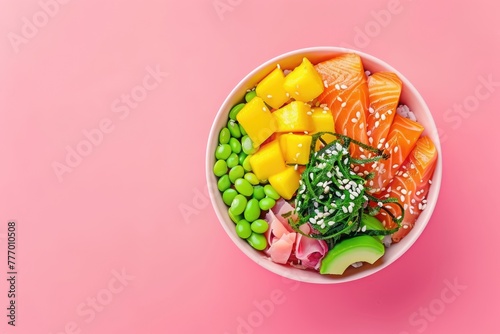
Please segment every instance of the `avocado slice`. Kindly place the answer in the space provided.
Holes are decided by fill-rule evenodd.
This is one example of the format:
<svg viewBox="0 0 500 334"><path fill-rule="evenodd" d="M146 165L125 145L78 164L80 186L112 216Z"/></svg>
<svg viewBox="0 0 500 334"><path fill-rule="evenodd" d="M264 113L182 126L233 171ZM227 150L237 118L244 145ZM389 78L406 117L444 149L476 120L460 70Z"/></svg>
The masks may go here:
<svg viewBox="0 0 500 334"><path fill-rule="evenodd" d="M363 213L362 216L361 223L361 227L366 226L366 230L385 230L385 229L382 223L376 218L365 213ZM381 236L373 236L381 241L384 239L384 235L379 235Z"/></svg>
<svg viewBox="0 0 500 334"><path fill-rule="evenodd" d="M367 262L372 264L382 257L385 252L385 247L377 238L367 235L363 235L343 240L334 246L326 255L321 262L320 271L321 274L330 274L341 275L352 264L356 262Z"/></svg>

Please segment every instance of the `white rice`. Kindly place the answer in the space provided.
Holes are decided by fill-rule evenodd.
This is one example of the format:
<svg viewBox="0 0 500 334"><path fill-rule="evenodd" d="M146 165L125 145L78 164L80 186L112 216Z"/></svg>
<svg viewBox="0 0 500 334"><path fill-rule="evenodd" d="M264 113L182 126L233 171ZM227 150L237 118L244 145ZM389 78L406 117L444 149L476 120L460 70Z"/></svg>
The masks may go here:
<svg viewBox="0 0 500 334"><path fill-rule="evenodd" d="M417 120L417 119L414 113L410 110L408 106L404 105L400 105L397 109L397 113L401 116L409 119L416 122Z"/></svg>

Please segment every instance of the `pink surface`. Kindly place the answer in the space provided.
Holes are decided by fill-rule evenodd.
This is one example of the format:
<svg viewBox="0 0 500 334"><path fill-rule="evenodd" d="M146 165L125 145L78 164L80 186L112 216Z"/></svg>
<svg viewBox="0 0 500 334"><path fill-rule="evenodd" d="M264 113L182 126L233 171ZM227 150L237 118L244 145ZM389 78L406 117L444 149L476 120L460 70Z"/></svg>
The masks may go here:
<svg viewBox="0 0 500 334"><path fill-rule="evenodd" d="M499 294L496 246L500 228L494 216L496 188L500 185L494 174L500 167L496 154L497 108L500 101L500 28L497 2L482 0L472 2L390 1L245 1L241 0L169 1L102 1L34 0L0 2L0 114L0 253L4 259L0 264L1 333L222 333L498 333ZM349 46L382 58L406 75L425 98L442 132L443 170L441 197L429 225L414 246L394 264L374 276L350 283L328 286L299 283L276 276L246 258L228 238L216 218L205 191L204 156L210 123L224 98L245 74L267 59L289 50L318 45ZM7 221L17 221L16 268L17 272L16 327L7 325Z"/></svg>

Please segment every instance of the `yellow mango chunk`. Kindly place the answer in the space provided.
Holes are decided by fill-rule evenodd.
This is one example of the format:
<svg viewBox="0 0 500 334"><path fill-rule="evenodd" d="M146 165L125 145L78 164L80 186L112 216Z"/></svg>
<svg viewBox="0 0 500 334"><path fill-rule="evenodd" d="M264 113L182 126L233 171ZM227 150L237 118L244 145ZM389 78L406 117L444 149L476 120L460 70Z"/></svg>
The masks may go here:
<svg viewBox="0 0 500 334"><path fill-rule="evenodd" d="M265 78L260 81L256 87L256 94L263 99L263 101L273 108L276 109L280 108L283 104L289 100L287 93L284 88L285 76L281 68L276 68L269 74Z"/></svg>
<svg viewBox="0 0 500 334"><path fill-rule="evenodd" d="M253 172L259 180L267 180L270 176L278 173L284 170L286 167L281 149L280 144L278 140L274 140L265 145L261 146L259 150L249 158L249 161Z"/></svg>
<svg viewBox="0 0 500 334"><path fill-rule="evenodd" d="M278 193L282 197L287 200L291 199L294 194L297 190L299 186L299 182L301 177L298 171L295 170L294 167L287 167L282 171L269 177L269 182L272 186Z"/></svg>
<svg viewBox="0 0 500 334"><path fill-rule="evenodd" d="M333 115L329 109L324 109L320 107L312 108L312 117L311 115L313 125L313 129L312 134L323 132L335 132L335 128ZM333 141L337 138L333 135L329 134L326 134L321 137L327 144ZM322 145L320 141L318 140L315 147L316 151L320 149Z"/></svg>
<svg viewBox="0 0 500 334"><path fill-rule="evenodd" d="M295 164L304 165L309 162L310 148L312 137L308 135L294 134L283 134L280 138L280 143L284 158L286 164Z"/></svg>
<svg viewBox="0 0 500 334"><path fill-rule="evenodd" d="M245 130L256 147L261 144L267 139L276 131L277 127L276 121L262 99L259 97L254 97L251 101L246 104L236 116L237 120Z"/></svg>
<svg viewBox="0 0 500 334"><path fill-rule="evenodd" d="M311 116L310 106L304 102L298 101L292 101L292 102L273 112L272 114L276 120L277 127L276 132L297 132L312 131L313 127Z"/></svg>
<svg viewBox="0 0 500 334"><path fill-rule="evenodd" d="M308 59L304 57L302 63L298 66L290 73L285 77L284 88L286 92L288 92L291 97L298 101L308 102L319 96L324 90L324 84L321 76Z"/></svg>

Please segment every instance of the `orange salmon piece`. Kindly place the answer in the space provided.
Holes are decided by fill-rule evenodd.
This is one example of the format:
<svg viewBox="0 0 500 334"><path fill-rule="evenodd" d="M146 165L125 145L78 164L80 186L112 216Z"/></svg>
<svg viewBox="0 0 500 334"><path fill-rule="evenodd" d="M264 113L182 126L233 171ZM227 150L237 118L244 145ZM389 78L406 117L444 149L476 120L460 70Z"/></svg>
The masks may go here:
<svg viewBox="0 0 500 334"><path fill-rule="evenodd" d="M322 78L325 85L325 89L321 95L315 100L321 104L325 104L332 112L335 122L335 131L366 144L368 139L366 133L366 114L368 110L369 97L366 77L361 59L358 54L345 54L317 64L316 63L315 68ZM353 144L350 149L352 157L359 158L361 152L358 146Z"/></svg>
<svg viewBox="0 0 500 334"><path fill-rule="evenodd" d="M368 77L368 88L370 105L369 106L369 112L367 115L367 132L369 137L370 145L377 147L383 137L386 141L396 113L402 88L402 82L396 74L389 72L377 72Z"/></svg>
<svg viewBox="0 0 500 334"><path fill-rule="evenodd" d="M385 199L389 197L395 197L404 210L404 218L400 229L392 235L393 242L398 242L410 232L421 212L425 209L427 201L426 199L430 186L430 180L434 172L438 156L438 152L430 137L424 136L417 141L413 149L388 186L386 190L374 196L380 199ZM382 210L377 217L384 225L386 229L390 229L398 227L387 213ZM388 203L383 206L390 208L389 210L397 217L402 213L400 209L395 203Z"/></svg>
<svg viewBox="0 0 500 334"><path fill-rule="evenodd" d="M370 188L370 193L377 193L383 190L393 178L400 167L412 150L425 128L421 124L399 115L395 115L389 132L387 141L383 141L376 146L378 149L384 149L384 152L390 155L388 159L379 161L373 170L374 178L368 182ZM370 137L367 139L370 141Z"/></svg>

